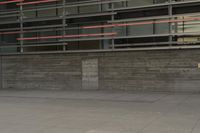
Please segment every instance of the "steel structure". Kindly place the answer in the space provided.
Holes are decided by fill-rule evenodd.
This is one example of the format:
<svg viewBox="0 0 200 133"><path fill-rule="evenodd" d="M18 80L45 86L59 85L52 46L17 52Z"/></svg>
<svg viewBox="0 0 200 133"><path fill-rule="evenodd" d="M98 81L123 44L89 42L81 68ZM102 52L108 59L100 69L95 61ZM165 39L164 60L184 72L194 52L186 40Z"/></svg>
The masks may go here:
<svg viewBox="0 0 200 133"><path fill-rule="evenodd" d="M89 52L121 50L144 50L187 48L200 48L200 0L119 0L0 0L0 44L1 54L43 53L78 52Z"/></svg>

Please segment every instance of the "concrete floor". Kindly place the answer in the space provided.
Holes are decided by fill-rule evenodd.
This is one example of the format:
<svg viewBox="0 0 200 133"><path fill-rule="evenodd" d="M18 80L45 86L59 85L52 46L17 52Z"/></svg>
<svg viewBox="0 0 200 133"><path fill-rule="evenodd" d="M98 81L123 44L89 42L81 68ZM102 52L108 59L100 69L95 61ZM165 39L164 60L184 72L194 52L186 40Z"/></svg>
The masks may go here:
<svg viewBox="0 0 200 133"><path fill-rule="evenodd" d="M58 92L50 91L0 91L0 133L200 133L200 94L176 94L146 93L104 92L90 92L56 91Z"/></svg>

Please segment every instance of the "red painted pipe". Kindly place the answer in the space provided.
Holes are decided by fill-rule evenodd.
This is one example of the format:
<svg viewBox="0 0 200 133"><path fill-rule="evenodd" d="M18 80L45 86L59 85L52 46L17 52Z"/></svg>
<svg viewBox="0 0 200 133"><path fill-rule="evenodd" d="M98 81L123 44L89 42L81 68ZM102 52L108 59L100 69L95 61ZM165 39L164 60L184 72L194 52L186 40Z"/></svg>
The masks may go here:
<svg viewBox="0 0 200 133"><path fill-rule="evenodd" d="M11 0L7 1L4 1L0 2L0 5L8 4L13 3L23 2L25 0Z"/></svg>
<svg viewBox="0 0 200 133"><path fill-rule="evenodd" d="M200 18L189 18L187 19L168 20L154 21L142 22L134 23L118 24L111 24L105 25L89 26L84 26L80 28L86 29L101 28L106 28L113 27L117 26L115 27L130 26L135 26L139 25L152 24L166 23L173 22L182 22L191 21L200 20ZM0 35L4 35L17 34L23 33L27 33L30 31L22 31L24 32L18 31L12 31L10 32L0 32Z"/></svg>
<svg viewBox="0 0 200 133"><path fill-rule="evenodd" d="M38 0L40 1L35 1L29 2L19 3L17 4L18 6L23 5L28 5L37 4L46 3L60 1L58 0Z"/></svg>
<svg viewBox="0 0 200 133"><path fill-rule="evenodd" d="M17 40L21 41L36 40L52 39L69 38L74 38L85 37L89 37L104 36L114 36L118 34L116 32L112 32L110 33L104 33L90 34L85 34L75 35L71 35L57 36L50 36L36 37L21 38L17 38Z"/></svg>
<svg viewBox="0 0 200 133"><path fill-rule="evenodd" d="M167 20L153 21L139 22L131 23L115 24L100 25L90 26L86 26L80 27L84 29L88 29L103 28L107 28L116 27L131 26L145 25L149 24L153 24L168 23L173 23L180 22L191 21L200 20L200 18L189 18L185 19L181 19L175 20L177 19L173 20Z"/></svg>

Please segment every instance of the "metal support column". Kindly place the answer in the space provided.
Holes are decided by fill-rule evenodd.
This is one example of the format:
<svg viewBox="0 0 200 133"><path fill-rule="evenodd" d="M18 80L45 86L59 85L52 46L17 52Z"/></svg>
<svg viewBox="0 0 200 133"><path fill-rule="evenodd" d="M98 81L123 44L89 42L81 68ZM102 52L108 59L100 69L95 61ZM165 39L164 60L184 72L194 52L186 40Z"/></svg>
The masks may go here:
<svg viewBox="0 0 200 133"><path fill-rule="evenodd" d="M170 46L171 46L173 39L172 32L173 34L173 25L170 21L169 26L169 32L170 36L169 34L169 40ZM173 0L168 0L169 2L168 10L168 14L171 21L173 14L172 1Z"/></svg>
<svg viewBox="0 0 200 133"><path fill-rule="evenodd" d="M114 38L111 39L112 48L114 51L115 47L114 44L115 46L114 42L115 44L114 39ZM111 3L111 8L112 14L114 11L114 3ZM111 21L114 21L115 17L114 19L114 15L113 13L111 16ZM112 32L114 32L114 28L116 27L112 27Z"/></svg>
<svg viewBox="0 0 200 133"><path fill-rule="evenodd" d="M65 9L66 0L63 0L63 4L62 2L63 6L62 19L62 31L63 29L62 35L65 36L66 34L66 7ZM63 51L67 50L66 49L66 43L64 40L63 45Z"/></svg>
<svg viewBox="0 0 200 133"><path fill-rule="evenodd" d="M20 38L24 38L24 34L23 31L24 33L23 26L23 16L24 18L23 10L23 6L21 1L20 4L21 2L20 7L20 15L19 19L20 23ZM23 47L24 41L22 40L20 40L20 53L23 53L24 52Z"/></svg>

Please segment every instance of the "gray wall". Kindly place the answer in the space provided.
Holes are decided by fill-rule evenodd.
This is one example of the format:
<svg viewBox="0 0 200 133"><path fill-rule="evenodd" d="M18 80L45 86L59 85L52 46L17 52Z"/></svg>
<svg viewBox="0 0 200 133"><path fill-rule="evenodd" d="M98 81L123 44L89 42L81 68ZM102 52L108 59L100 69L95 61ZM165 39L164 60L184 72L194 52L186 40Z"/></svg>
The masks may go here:
<svg viewBox="0 0 200 133"><path fill-rule="evenodd" d="M0 88L4 88L2 86L2 57L0 55Z"/></svg>
<svg viewBox="0 0 200 133"><path fill-rule="evenodd" d="M175 92L200 92L200 69L198 69L198 63L200 63L200 50L163 50L159 51L148 51L116 52L94 53L88 53L58 54L29 55L11 56L2 56L2 83L3 89L49 89L58 90L62 89L87 90L85 89L124 90L156 91Z"/></svg>

